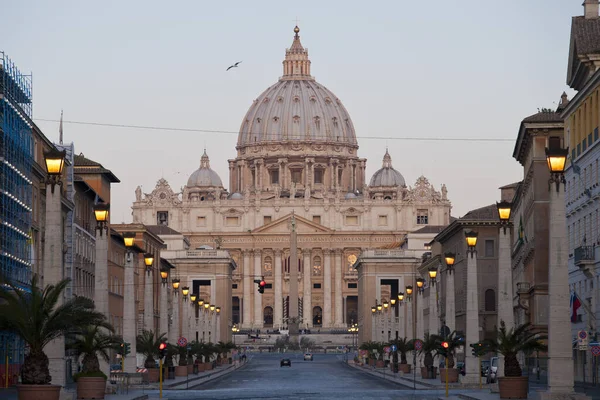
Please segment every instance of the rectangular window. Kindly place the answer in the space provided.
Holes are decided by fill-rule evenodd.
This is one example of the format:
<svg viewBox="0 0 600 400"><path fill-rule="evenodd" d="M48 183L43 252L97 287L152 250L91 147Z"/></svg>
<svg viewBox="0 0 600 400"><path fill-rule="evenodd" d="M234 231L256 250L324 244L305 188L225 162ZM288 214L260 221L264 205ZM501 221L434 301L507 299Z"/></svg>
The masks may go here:
<svg viewBox="0 0 600 400"><path fill-rule="evenodd" d="M351 226L355 226L358 225L358 216L346 216L345 220L346 224L347 225Z"/></svg>
<svg viewBox="0 0 600 400"><path fill-rule="evenodd" d="M292 182L297 183L302 183L302 170L298 169L295 169L291 170L291 176Z"/></svg>
<svg viewBox="0 0 600 400"><path fill-rule="evenodd" d="M232 289L237 289L238 288L238 284L232 284Z"/></svg>
<svg viewBox="0 0 600 400"><path fill-rule="evenodd" d="M315 224L316 223L320 224L321 222L321 216L317 215L313 215L312 220Z"/></svg>
<svg viewBox="0 0 600 400"><path fill-rule="evenodd" d="M428 224L428 210L426 210L420 209L422 210L417 210L417 224Z"/></svg>
<svg viewBox="0 0 600 400"><path fill-rule="evenodd" d="M588 146L589 148L592 144L592 134L591 132L588 136Z"/></svg>
<svg viewBox="0 0 600 400"><path fill-rule="evenodd" d="M321 283L314 283L313 286L314 289L321 289Z"/></svg>
<svg viewBox="0 0 600 400"><path fill-rule="evenodd" d="M323 182L323 169L315 169L314 172L314 183L317 184L322 184Z"/></svg>
<svg viewBox="0 0 600 400"><path fill-rule="evenodd" d="M266 283L265 285L265 289L272 289L273 287L272 288L272 283Z"/></svg>
<svg viewBox="0 0 600 400"><path fill-rule="evenodd" d="M485 257L494 257L494 240L485 240Z"/></svg>
<svg viewBox="0 0 600 400"><path fill-rule="evenodd" d="M263 224L265 225L271 222L272 221L272 217L270 216L264 216L263 219Z"/></svg>
<svg viewBox="0 0 600 400"><path fill-rule="evenodd" d="M206 217L204 216L201 216L197 217L197 225L198 227L202 227L206 226Z"/></svg>
<svg viewBox="0 0 600 400"><path fill-rule="evenodd" d="M227 226L239 226L239 217L235 216L237 217L226 217L225 220L226 223L224 224Z"/></svg>
<svg viewBox="0 0 600 400"><path fill-rule="evenodd" d="M279 184L279 171L277 170L271 170L270 173L271 180L271 184Z"/></svg>
<svg viewBox="0 0 600 400"><path fill-rule="evenodd" d="M157 212L157 225L168 225L168 212L166 211L161 211Z"/></svg>
<svg viewBox="0 0 600 400"><path fill-rule="evenodd" d="M348 288L351 289L357 289L357 283L348 283Z"/></svg>
<svg viewBox="0 0 600 400"><path fill-rule="evenodd" d="M387 226L388 224L387 215L379 215L378 218L378 225L381 226Z"/></svg>

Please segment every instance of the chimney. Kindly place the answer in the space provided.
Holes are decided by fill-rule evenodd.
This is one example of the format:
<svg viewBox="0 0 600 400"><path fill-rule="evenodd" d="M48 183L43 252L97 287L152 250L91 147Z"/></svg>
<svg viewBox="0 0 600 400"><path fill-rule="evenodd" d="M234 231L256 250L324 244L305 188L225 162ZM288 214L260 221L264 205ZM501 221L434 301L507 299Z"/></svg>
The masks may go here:
<svg viewBox="0 0 600 400"><path fill-rule="evenodd" d="M599 18L599 5L600 1L598 0L585 0L583 4L584 8L584 13L585 19L595 19Z"/></svg>

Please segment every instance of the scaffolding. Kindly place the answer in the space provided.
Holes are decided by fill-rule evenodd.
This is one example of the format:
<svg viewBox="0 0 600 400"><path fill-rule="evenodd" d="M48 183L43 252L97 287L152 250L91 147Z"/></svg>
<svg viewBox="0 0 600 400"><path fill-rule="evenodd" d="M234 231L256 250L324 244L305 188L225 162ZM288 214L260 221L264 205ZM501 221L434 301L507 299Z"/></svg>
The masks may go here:
<svg viewBox="0 0 600 400"><path fill-rule="evenodd" d="M23 75L4 52L0 52L0 273L15 285L26 291L30 291L31 265L32 170L33 134L30 121L32 116L31 75ZM4 376L8 375L10 383L14 383L15 377L14 371L23 361L25 347L22 339L9 332L0 332L0 357L9 356L9 370L0 369L0 374Z"/></svg>

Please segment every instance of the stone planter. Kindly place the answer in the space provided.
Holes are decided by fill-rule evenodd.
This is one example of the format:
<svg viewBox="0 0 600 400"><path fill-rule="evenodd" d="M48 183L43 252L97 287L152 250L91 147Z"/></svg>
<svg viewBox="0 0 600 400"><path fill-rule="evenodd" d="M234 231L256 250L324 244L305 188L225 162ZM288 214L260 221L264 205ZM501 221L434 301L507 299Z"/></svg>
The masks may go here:
<svg viewBox="0 0 600 400"><path fill-rule="evenodd" d="M454 383L458 382L458 377L459 373L458 369L454 368L450 368L448 369L444 368L440 368L440 381L443 383L447 382L446 381L446 371L447 373L448 379L448 383Z"/></svg>
<svg viewBox="0 0 600 400"><path fill-rule="evenodd" d="M79 377L77 380L77 399L104 399L106 390L106 379L102 377Z"/></svg>
<svg viewBox="0 0 600 400"><path fill-rule="evenodd" d="M528 396L528 377L498 377L498 384L500 396L501 399L526 399Z"/></svg>
<svg viewBox="0 0 600 400"><path fill-rule="evenodd" d="M409 364L399 364L399 370L404 373L408 373L407 374L411 372L411 365Z"/></svg>
<svg viewBox="0 0 600 400"><path fill-rule="evenodd" d="M152 383L153 382L158 382L159 380L159 369L157 368L147 368L148 378L148 382Z"/></svg>
<svg viewBox="0 0 600 400"><path fill-rule="evenodd" d="M213 369L212 364L211 362L205 362L204 365L204 370L207 371L211 370Z"/></svg>
<svg viewBox="0 0 600 400"><path fill-rule="evenodd" d="M187 367L187 373L188 375L193 374L193 364L189 364L185 367Z"/></svg>
<svg viewBox="0 0 600 400"><path fill-rule="evenodd" d="M422 379L435 379L437 376L437 367L433 367L432 369L428 369L427 367L421 367L421 375ZM432 375L429 374L432 373Z"/></svg>
<svg viewBox="0 0 600 400"><path fill-rule="evenodd" d="M198 372L203 372L205 369L205 367L204 363L198 363L196 364L198 368Z"/></svg>
<svg viewBox="0 0 600 400"><path fill-rule="evenodd" d="M385 366L385 362L382 360L377 360L375 366L377 368L384 368Z"/></svg>
<svg viewBox="0 0 600 400"><path fill-rule="evenodd" d="M184 366L176 366L175 369L175 376L178 377L184 377L188 375L188 366L186 365Z"/></svg>
<svg viewBox="0 0 600 400"><path fill-rule="evenodd" d="M18 400L59 400L60 396L61 386L59 385L39 385L23 384L19 384L15 386L17 387Z"/></svg>
<svg viewBox="0 0 600 400"><path fill-rule="evenodd" d="M375 359L369 358L368 361L368 365L370 366L374 366L375 364Z"/></svg>

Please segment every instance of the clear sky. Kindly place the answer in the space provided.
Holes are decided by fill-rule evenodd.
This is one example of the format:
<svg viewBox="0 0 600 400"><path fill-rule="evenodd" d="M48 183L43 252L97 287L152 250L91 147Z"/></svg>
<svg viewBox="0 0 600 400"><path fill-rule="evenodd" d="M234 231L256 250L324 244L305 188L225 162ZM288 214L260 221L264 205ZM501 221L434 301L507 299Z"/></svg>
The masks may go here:
<svg viewBox="0 0 600 400"><path fill-rule="evenodd" d="M571 17L583 14L582 0L490 0L296 1L64 1L0 0L1 27L0 46L23 71L33 72L34 119L51 140L58 142L58 123L40 119L58 120L62 108L65 121L78 121L228 131L238 131L245 114L254 99L281 76L285 49L291 45L296 17L299 21L302 44L309 49L312 75L341 99L353 119L359 141L359 156L368 158L367 179L380 167L387 143L396 169L403 174L409 186L424 174L438 190L445 182L455 217L499 200L499 187L522 179L522 167L511 157L520 121L543 107L555 108L562 92L574 95L565 85ZM75 151L103 164L122 180L112 188L111 221L129 222L137 184L148 194L162 176L178 191L198 166L205 145L213 166L228 187L227 159L234 158L237 135L92 126L64 123L64 141L75 143ZM405 138L480 138L511 139L503 142L401 140ZM241 67L225 72L227 66L242 59Z"/></svg>

